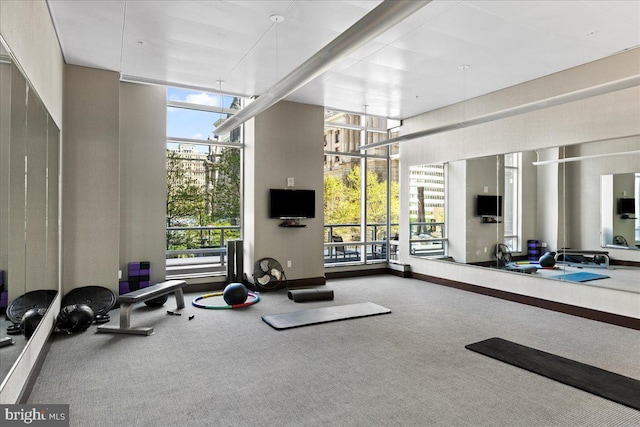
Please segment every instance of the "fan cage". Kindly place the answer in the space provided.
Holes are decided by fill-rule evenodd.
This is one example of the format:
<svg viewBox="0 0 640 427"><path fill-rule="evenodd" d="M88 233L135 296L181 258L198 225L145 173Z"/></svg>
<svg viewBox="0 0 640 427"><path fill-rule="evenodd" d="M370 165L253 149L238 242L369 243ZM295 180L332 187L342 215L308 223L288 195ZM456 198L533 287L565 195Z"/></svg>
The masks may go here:
<svg viewBox="0 0 640 427"><path fill-rule="evenodd" d="M286 285L286 276L280 262L273 258L267 258L269 257L258 260L254 265L254 273L253 271L254 284L258 289L263 291L279 289L284 282Z"/></svg>

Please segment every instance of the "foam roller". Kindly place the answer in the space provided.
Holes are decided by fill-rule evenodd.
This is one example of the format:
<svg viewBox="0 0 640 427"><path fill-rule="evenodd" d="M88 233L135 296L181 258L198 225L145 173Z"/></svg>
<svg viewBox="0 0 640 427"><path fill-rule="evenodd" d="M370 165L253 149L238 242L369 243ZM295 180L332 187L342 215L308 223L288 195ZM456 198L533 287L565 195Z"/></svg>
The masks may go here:
<svg viewBox="0 0 640 427"><path fill-rule="evenodd" d="M327 300L334 300L334 295L333 290L321 289L301 289L299 290L292 290L288 291L288 298L296 302L316 301Z"/></svg>

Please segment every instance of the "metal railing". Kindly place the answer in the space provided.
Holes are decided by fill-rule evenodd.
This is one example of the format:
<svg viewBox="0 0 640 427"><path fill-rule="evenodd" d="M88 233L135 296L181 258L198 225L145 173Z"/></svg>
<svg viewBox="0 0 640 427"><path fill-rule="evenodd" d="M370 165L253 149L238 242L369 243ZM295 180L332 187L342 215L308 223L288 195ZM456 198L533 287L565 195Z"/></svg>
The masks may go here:
<svg viewBox="0 0 640 427"><path fill-rule="evenodd" d="M240 237L240 226L180 226L166 228L167 238L167 247L166 251L167 269L178 272L204 268L211 273L223 273L227 262L226 242ZM367 241L360 239L361 227L358 223L324 224L324 265L340 263L355 263L380 262L397 258L399 248L398 244L399 227L397 223L390 224L388 232L386 223L371 223L366 225ZM410 224L410 237L409 246L410 254L416 256L436 256L445 254L446 238L443 234L444 222L415 222ZM334 236L342 236L343 242L334 242ZM392 236L391 240L387 241L388 234Z"/></svg>
<svg viewBox="0 0 640 427"><path fill-rule="evenodd" d="M410 223L409 252L411 256L425 257L438 256L442 256L446 255L446 247L447 239L445 233L445 222L440 222L431 221L427 222L414 222Z"/></svg>

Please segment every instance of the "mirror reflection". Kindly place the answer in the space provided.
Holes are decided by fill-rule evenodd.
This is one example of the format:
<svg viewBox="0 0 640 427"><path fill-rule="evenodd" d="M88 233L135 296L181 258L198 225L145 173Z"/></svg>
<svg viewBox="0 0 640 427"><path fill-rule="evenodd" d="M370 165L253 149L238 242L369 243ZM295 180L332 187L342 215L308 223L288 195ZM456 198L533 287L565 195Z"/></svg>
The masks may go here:
<svg viewBox="0 0 640 427"><path fill-rule="evenodd" d="M60 132L41 101L14 61L7 47L0 43L0 314L0 379L4 379L28 342L58 291L58 253L59 241L58 218L59 146Z"/></svg>
<svg viewBox="0 0 640 427"><path fill-rule="evenodd" d="M623 249L640 250L640 220L638 216L640 197L640 173L620 173L618 174L605 174L601 176L601 226L602 246Z"/></svg>
<svg viewBox="0 0 640 427"><path fill-rule="evenodd" d="M638 258L626 251L611 251L607 249L638 249L640 224L637 218L640 181L640 174L635 171L640 163L640 137L625 138L455 161L442 165L442 175L421 180L421 174L434 169L434 165L411 166L410 199L411 255L443 259L478 267L496 268L506 272L531 274L537 277L568 281L581 285L598 286L640 292L640 284L637 279L640 266ZM442 212L447 208L446 216L438 217L433 205L437 193ZM433 221L443 230L434 235L428 221ZM438 194L438 184L443 189Z"/></svg>

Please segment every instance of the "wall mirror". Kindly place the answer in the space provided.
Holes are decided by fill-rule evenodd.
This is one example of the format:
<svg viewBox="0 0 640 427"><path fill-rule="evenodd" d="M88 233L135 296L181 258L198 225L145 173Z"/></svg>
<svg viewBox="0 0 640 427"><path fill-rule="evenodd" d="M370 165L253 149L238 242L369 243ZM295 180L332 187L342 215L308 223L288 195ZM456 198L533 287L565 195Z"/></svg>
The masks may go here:
<svg viewBox="0 0 640 427"><path fill-rule="evenodd" d="M428 233L416 233L422 217L427 222L436 216L429 213L429 196L422 202L418 194L434 195L434 187L438 181L446 188L446 216L443 220L443 239L440 252L424 253L413 250L409 254L439 260L443 259L475 267L498 268L506 273L519 274L533 274L541 278L571 281L596 277L592 280L574 281L578 285L599 286L640 293L637 276L640 271L640 259L637 255L638 229L638 179L637 166L640 162L640 136L624 138L447 162L442 176L430 182L420 180L420 171L433 169L433 165L418 165L410 167L409 210L411 232L410 249L422 239L433 237ZM556 252L566 250L553 267L541 268L539 258L547 252ZM618 214L619 198L634 199L636 213ZM506 267L496 254L496 244L501 244L512 258L513 263ZM624 248L636 251L617 250L613 238L619 234L625 236L628 243ZM426 205L426 215L419 216L420 202ZM608 265L607 257L614 260L614 265ZM433 247L437 241L429 240Z"/></svg>
<svg viewBox="0 0 640 427"><path fill-rule="evenodd" d="M29 342L24 332L11 333L12 325L31 309L33 317L28 327L37 327L37 317L43 315L59 290L59 170L60 131L11 54L4 41L0 38L0 254L0 285L1 295L0 338L2 345L0 349L0 379L5 379ZM28 330L28 336L36 330Z"/></svg>
<svg viewBox="0 0 640 427"><path fill-rule="evenodd" d="M601 231L601 246L606 247L633 250L640 250L640 211L639 207L640 199L640 172L605 174L601 175L600 201Z"/></svg>

